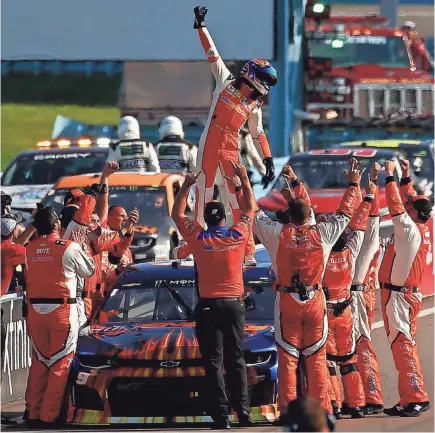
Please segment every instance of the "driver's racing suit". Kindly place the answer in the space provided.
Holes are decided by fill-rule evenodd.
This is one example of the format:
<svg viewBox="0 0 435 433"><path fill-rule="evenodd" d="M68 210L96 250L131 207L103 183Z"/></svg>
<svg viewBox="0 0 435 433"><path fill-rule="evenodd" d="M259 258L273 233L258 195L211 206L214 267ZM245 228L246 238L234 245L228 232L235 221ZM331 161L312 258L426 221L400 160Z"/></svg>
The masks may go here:
<svg viewBox="0 0 435 433"><path fill-rule="evenodd" d="M409 403L421 403L429 400L426 392L415 340L417 325L417 318L422 306L422 295L419 291L423 271L431 256L430 231L427 225L414 222L405 210L402 199L409 195L414 196L415 192L410 179L402 179L400 191L393 176L388 176L386 180L385 192L389 211L392 216L394 228L394 234L390 239L383 258L379 274L379 279L381 287L381 300L384 323L388 339L391 345L394 362L399 374L398 385L400 398L399 405L405 408Z"/></svg>
<svg viewBox="0 0 435 433"><path fill-rule="evenodd" d="M379 229L380 225L378 193L377 193L373 202L368 220L367 227L362 246L355 265L355 274L351 285L352 302L351 306L355 324L357 363L364 389L366 404L383 405L383 398L380 377L378 360L371 341L371 328L374 314L376 291L378 283L378 263L380 252L380 244Z"/></svg>
<svg viewBox="0 0 435 433"><path fill-rule="evenodd" d="M122 140L111 144L107 160L109 163L111 161L119 163L120 171L143 172L161 172L157 155L152 144L141 140Z"/></svg>
<svg viewBox="0 0 435 433"><path fill-rule="evenodd" d="M328 222L315 225L307 224L298 226L291 224L282 225L269 219L262 211L257 211L254 223L254 233L268 250L276 277L277 285L275 308L275 337L278 348L278 373L279 387L278 404L280 412L285 413L289 401L297 399L297 369L300 356L304 355L308 387L308 395L318 400L327 411L332 412L328 394L328 371L326 361L326 342L328 334L328 326L325 296L321 287L327 259L333 246L349 222L354 209L357 192L357 187L353 184L348 187L339 206L339 210Z"/></svg>
<svg viewBox="0 0 435 433"><path fill-rule="evenodd" d="M238 222L240 218L240 211L237 201L233 184L225 179L225 176L232 176L234 172L231 161L239 162L240 158L239 151L239 132L243 125L247 122L258 152L263 160L271 156L269 145L262 124L262 118L261 103L257 100L249 102L234 86L234 78L222 60L206 27L200 27L198 32L201 43L206 55L216 82L216 87L214 93L207 123L201 136L198 150L197 171L201 171L198 179L196 191L195 218L198 223L204 227L203 211L206 203L212 200L217 169L224 179L228 193L228 202L231 209L234 223ZM246 254L254 254L255 250L253 243L247 247Z"/></svg>
<svg viewBox="0 0 435 433"><path fill-rule="evenodd" d="M26 293L28 305L27 327L32 341L32 361L27 384L25 401L29 419L53 423L58 417L66 387L70 364L76 349L79 328L78 313L76 302L78 279L91 278L95 269L93 260L87 256L77 243L67 240L61 240L57 234L42 236L30 242L26 249Z"/></svg>
<svg viewBox="0 0 435 433"><path fill-rule="evenodd" d="M365 405L364 391L360 375L357 366L355 329L350 306L351 302L351 294L350 290L355 268L355 264L363 242L367 221L373 198L366 197L361 203L353 216L348 228L347 240L342 251L332 251L329 256L323 280L323 286L327 302L329 331L327 345L327 356L328 362L332 361L339 364L344 389L345 399L350 408L357 408L362 409ZM336 395L332 401L341 402L341 387L333 380L330 382L338 387L334 390ZM335 375L335 365L329 365L330 374Z"/></svg>

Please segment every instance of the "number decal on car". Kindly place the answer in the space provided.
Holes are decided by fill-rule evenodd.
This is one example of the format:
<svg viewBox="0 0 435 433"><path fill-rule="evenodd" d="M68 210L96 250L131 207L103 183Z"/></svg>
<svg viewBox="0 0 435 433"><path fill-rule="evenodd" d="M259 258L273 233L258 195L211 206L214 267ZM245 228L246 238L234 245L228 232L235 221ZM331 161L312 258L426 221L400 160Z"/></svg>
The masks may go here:
<svg viewBox="0 0 435 433"><path fill-rule="evenodd" d="M76 384L81 385L85 385L87 381L90 374L89 373L79 372L77 376Z"/></svg>

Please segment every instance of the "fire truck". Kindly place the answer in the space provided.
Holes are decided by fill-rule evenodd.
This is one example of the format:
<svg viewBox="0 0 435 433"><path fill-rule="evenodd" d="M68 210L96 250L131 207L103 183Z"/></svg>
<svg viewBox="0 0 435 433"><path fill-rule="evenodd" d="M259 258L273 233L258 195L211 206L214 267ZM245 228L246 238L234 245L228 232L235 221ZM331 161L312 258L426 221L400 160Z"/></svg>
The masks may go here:
<svg viewBox="0 0 435 433"><path fill-rule="evenodd" d="M433 119L433 94L434 88L433 59L427 49L423 38L413 22L405 22L401 28L388 28L386 18L377 15L363 16L331 16L331 7L320 0L307 0L302 48L304 61L304 108L301 125L305 150L326 147L343 141L375 139L432 139L434 126Z"/></svg>

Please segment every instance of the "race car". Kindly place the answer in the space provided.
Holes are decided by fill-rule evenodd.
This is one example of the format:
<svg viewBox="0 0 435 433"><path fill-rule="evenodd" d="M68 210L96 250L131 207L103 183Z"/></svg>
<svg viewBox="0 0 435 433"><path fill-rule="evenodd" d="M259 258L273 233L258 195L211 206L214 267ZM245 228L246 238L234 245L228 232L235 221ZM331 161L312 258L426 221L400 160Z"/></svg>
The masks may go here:
<svg viewBox="0 0 435 433"><path fill-rule="evenodd" d="M79 337L77 352L73 361L69 382L70 397L68 411L69 415L68 422L75 424L153 424L204 423L213 421L207 413L207 389L203 364L195 334L194 309L197 302L197 289L195 283L195 269L192 261L170 261L134 265L121 277L100 313L98 323L91 325L91 335ZM271 261L262 261L262 257L258 257L258 265L244 271L246 316L244 351L248 372L249 393L252 411L251 416L254 422L273 422L279 415L276 407L277 389L277 353L274 336L274 291L271 286L270 275ZM237 414L231 413L231 421L237 421ZM263 249L256 254L265 254Z"/></svg>
<svg viewBox="0 0 435 433"><path fill-rule="evenodd" d="M123 207L129 212L135 207L139 208L140 216L139 224L135 227L135 235L131 246L134 262L138 263L156 260L167 260L172 258L172 251L178 244L177 229L170 215L175 196L181 188L184 178L181 174L118 172L110 176L109 187L109 205L119 205ZM43 202L45 206L52 205L59 213L63 207L64 198L67 192L75 188L85 188L99 182L101 174L95 173L86 175L65 177L59 180L48 193Z"/></svg>
<svg viewBox="0 0 435 433"><path fill-rule="evenodd" d="M355 147L359 146L367 148L386 148L399 151L405 159L410 160L416 179L415 186L418 192L427 196L433 198L434 164L434 140L420 141L422 140L391 140L372 140L344 142L339 145L345 147Z"/></svg>
<svg viewBox="0 0 435 433"><path fill-rule="evenodd" d="M1 189L12 197L12 210L21 211L27 219L32 211L36 209L36 205L47 193L53 185L63 176L98 172L103 169L107 156L110 139L102 138L92 140L88 138L82 138L75 141L61 139L54 141L49 140L38 142L35 149L25 151L16 156L7 167L1 177Z"/></svg>

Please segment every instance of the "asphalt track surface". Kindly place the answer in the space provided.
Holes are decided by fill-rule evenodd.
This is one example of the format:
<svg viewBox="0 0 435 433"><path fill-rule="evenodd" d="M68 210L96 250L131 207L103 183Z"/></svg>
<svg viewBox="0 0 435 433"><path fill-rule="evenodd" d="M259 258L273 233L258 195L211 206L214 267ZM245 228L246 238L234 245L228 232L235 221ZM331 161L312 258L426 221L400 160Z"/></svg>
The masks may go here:
<svg viewBox="0 0 435 433"><path fill-rule="evenodd" d="M344 419L337 422L335 431L342 432L434 432L434 407L417 418L392 418L382 414L356 420ZM425 378L426 388L429 394L431 402L434 403L434 297L424 299L422 312L420 315L417 339L418 349ZM381 378L383 387L385 406L390 407L397 403L399 399L397 388L397 375L390 349L382 324L380 311L376 311L373 335L374 346L380 362ZM85 432L85 431L100 432L111 431L115 432L128 431L181 431L185 432L210 430L208 427L164 429L158 428L150 428L146 429L137 426L129 428L97 428L69 427L60 431ZM18 402L2 406L2 412L14 417L18 420L23 410L23 402ZM232 428L236 431L272 432L284 431L279 427L263 425L257 427L242 429ZM2 431L8 432L27 431L35 431L28 428L23 424L11 427L2 426Z"/></svg>

